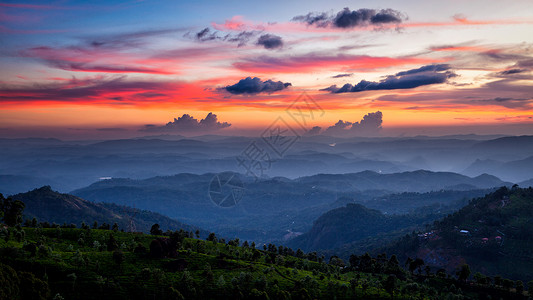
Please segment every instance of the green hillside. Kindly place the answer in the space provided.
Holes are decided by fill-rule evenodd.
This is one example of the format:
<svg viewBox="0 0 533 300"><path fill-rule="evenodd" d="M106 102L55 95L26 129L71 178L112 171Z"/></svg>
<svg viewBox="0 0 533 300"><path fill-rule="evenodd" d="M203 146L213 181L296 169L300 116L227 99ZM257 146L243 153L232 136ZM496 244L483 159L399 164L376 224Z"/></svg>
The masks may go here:
<svg viewBox="0 0 533 300"><path fill-rule="evenodd" d="M60 193L53 191L48 185L34 190L12 196L13 199L19 200L25 203L24 215L23 219L29 220L35 218L42 222L61 224L69 224L73 223L79 225L83 222L88 225L93 226L95 220L101 227L104 223L111 226L115 223L122 229L129 231L131 230L148 233L153 223L158 223L162 227L171 230L183 229L193 231L199 230L197 227L184 224L180 222L157 213L109 203L94 203L72 195ZM201 230L202 235L207 235L205 231Z"/></svg>
<svg viewBox="0 0 533 300"><path fill-rule="evenodd" d="M533 278L533 216L533 188L519 188L515 186L511 189L504 187L483 197L471 200L469 204L460 210L435 223L431 228L424 232L410 234L383 250L389 253L399 253L401 257L420 257L428 264L438 267L442 267L451 272L466 262L475 270L493 276L499 275L514 279L529 280Z"/></svg>
<svg viewBox="0 0 533 300"><path fill-rule="evenodd" d="M520 296L513 290L469 285L455 279L434 275L414 275L402 269L395 258L361 256L351 260L352 266L346 266L342 260L334 258L327 263L312 253L294 252L287 248L270 245L264 250L256 249L246 243L240 244L238 240L226 241L207 241L190 238L193 234L185 231L174 232L170 237L118 232L107 230L60 228L23 228L24 236L0 239L0 299L7 299L335 299L390 299L393 294L395 299L475 299L497 294L503 299L516 299ZM21 229L9 228L10 232Z"/></svg>

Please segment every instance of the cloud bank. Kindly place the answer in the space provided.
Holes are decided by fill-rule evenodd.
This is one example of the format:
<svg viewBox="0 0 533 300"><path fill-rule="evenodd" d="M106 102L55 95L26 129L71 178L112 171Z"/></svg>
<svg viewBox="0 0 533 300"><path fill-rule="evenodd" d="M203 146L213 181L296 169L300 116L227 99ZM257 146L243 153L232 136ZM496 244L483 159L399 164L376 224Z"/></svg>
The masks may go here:
<svg viewBox="0 0 533 300"><path fill-rule="evenodd" d="M172 121L163 126L149 125L145 125L145 128L140 131L161 132L166 132L185 133L183 134L192 133L207 133L219 130L225 128L232 126L227 122L219 122L217 116L211 112L203 119L199 120L188 114L184 114L180 117L176 118Z"/></svg>
<svg viewBox="0 0 533 300"><path fill-rule="evenodd" d="M340 88L335 85L322 89L322 91L328 91L334 93L338 93L359 92L373 90L383 90L406 89L415 88L420 86L444 83L450 78L457 76L453 71L450 71L451 66L444 64L433 64L410 70L397 73L394 75L389 75L384 79L377 82L362 80L355 85L350 84L346 84Z"/></svg>
<svg viewBox="0 0 533 300"><path fill-rule="evenodd" d="M378 10L365 8L356 10L351 10L347 7L334 15L323 12L314 12L294 17L292 21L300 22L311 26L322 27L328 27L346 29L358 27L379 26L394 23L398 24L407 19L407 17L399 11L391 9L384 9Z"/></svg>

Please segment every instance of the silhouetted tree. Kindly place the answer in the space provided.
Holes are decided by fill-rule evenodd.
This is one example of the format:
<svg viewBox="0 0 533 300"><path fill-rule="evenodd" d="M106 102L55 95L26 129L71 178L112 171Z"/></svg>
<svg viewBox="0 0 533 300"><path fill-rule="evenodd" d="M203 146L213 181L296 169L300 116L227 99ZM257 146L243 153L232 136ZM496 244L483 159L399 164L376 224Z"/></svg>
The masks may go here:
<svg viewBox="0 0 533 300"><path fill-rule="evenodd" d="M22 223L22 214L26 205L23 202L18 200L14 200L10 197L6 198L0 193L0 216L3 222L7 225L11 227Z"/></svg>
<svg viewBox="0 0 533 300"><path fill-rule="evenodd" d="M383 284L384 287L386 291L390 294L392 299L394 298L394 291L396 287L396 281L397 279L395 275L389 275Z"/></svg>
<svg viewBox="0 0 533 300"><path fill-rule="evenodd" d="M124 260L124 253L122 251L118 250L114 251L112 256L113 260L116 264L120 266Z"/></svg>
<svg viewBox="0 0 533 300"><path fill-rule="evenodd" d="M524 285L522 281L521 280L517 280L515 283L515 285L516 293L520 295L523 293L524 289Z"/></svg>
<svg viewBox="0 0 533 300"><path fill-rule="evenodd" d="M528 291L529 295L533 295L533 280L531 280L527 283L528 289Z"/></svg>
<svg viewBox="0 0 533 300"><path fill-rule="evenodd" d="M155 235L162 235L163 233L164 232L160 229L160 225L156 223L157 224L153 224L150 230L150 234Z"/></svg>
<svg viewBox="0 0 533 300"><path fill-rule="evenodd" d="M470 268L468 264L463 264L457 273L458 279L460 281L466 282L471 273L471 272Z"/></svg>
<svg viewBox="0 0 533 300"><path fill-rule="evenodd" d="M414 270L418 269L419 274L421 271L421 267L425 264L423 260L421 258L417 258L409 264L409 270L412 274L414 271Z"/></svg>
<svg viewBox="0 0 533 300"><path fill-rule="evenodd" d="M118 243L114 237L114 235L112 234L110 234L108 239L107 242L107 250L109 251L113 251L117 249L118 249Z"/></svg>

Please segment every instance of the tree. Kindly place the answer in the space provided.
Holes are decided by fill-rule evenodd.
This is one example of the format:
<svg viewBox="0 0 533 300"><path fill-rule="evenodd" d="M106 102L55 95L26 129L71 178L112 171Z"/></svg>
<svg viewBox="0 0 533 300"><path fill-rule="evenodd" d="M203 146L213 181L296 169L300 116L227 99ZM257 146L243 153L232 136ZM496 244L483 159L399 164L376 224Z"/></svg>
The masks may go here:
<svg viewBox="0 0 533 300"><path fill-rule="evenodd" d="M16 299L19 293L19 279L15 270L8 266L0 263L0 299Z"/></svg>
<svg viewBox="0 0 533 300"><path fill-rule="evenodd" d="M349 258L350 269L355 270L358 268L360 259L359 258L357 255L353 254L351 254Z"/></svg>
<svg viewBox="0 0 533 300"><path fill-rule="evenodd" d="M115 232L119 230L119 227L117 223L115 222L112 227L112 230L115 231Z"/></svg>
<svg viewBox="0 0 533 300"><path fill-rule="evenodd" d="M427 264L424 269L425 272L428 277L431 275L431 269Z"/></svg>
<svg viewBox="0 0 533 300"><path fill-rule="evenodd" d="M208 236L206 240L209 241L215 242L216 244L217 240L215 233L211 232Z"/></svg>
<svg viewBox="0 0 533 300"><path fill-rule="evenodd" d="M390 294L392 299L394 298L394 291L396 287L396 279L397 279L395 275L389 275L383 284L384 287L386 291Z"/></svg>
<svg viewBox="0 0 533 300"><path fill-rule="evenodd" d="M521 280L517 280L515 283L516 293L520 295L522 295L522 294L524 290L524 285L522 281Z"/></svg>
<svg viewBox="0 0 533 300"><path fill-rule="evenodd" d="M26 205L23 202L18 200L14 200L10 197L4 198L2 194L0 194L0 216L2 220L6 225L11 227L16 225L22 223L22 214Z"/></svg>
<svg viewBox="0 0 533 300"><path fill-rule="evenodd" d="M113 260L116 264L120 266L124 260L124 253L122 251L118 250L114 251L112 256Z"/></svg>
<svg viewBox="0 0 533 300"><path fill-rule="evenodd" d="M27 272L20 272L18 273L20 280L20 293L21 299L33 299L44 300L48 299L49 293L50 295L50 290L47 283L40 279L36 278L34 274Z"/></svg>
<svg viewBox="0 0 533 300"><path fill-rule="evenodd" d="M513 281L509 279L503 279L502 282L502 286L507 290L509 290L513 285Z"/></svg>
<svg viewBox="0 0 533 300"><path fill-rule="evenodd" d="M160 230L160 225L156 223L157 224L153 224L150 230L150 234L155 235L162 235L163 233L161 229Z"/></svg>
<svg viewBox="0 0 533 300"><path fill-rule="evenodd" d="M421 267L425 264L423 260L420 258L416 258L415 260L410 262L409 266L409 270L412 274L414 271L414 270L418 269L419 274L421 271Z"/></svg>
<svg viewBox="0 0 533 300"><path fill-rule="evenodd" d="M530 296L533 295L533 280L530 280L527 284L528 288L528 292Z"/></svg>
<svg viewBox="0 0 533 300"><path fill-rule="evenodd" d="M486 284L486 277L482 274L478 272L476 272L473 277L476 282L476 283L481 285Z"/></svg>
<svg viewBox="0 0 533 300"><path fill-rule="evenodd" d="M109 251L113 251L119 248L118 243L114 237L114 235L110 233L109 238L107 241L107 250Z"/></svg>
<svg viewBox="0 0 533 300"><path fill-rule="evenodd" d="M160 242L156 239L155 239L151 242L150 247L150 256L154 258L162 258L163 256L163 248Z"/></svg>
<svg viewBox="0 0 533 300"><path fill-rule="evenodd" d="M461 281L466 282L471 273L471 272L470 268L468 264L463 264L460 269L457 273L458 277L458 280Z"/></svg>
<svg viewBox="0 0 533 300"><path fill-rule="evenodd" d="M498 275L494 276L494 284L497 286L501 286L502 284L502 277Z"/></svg>

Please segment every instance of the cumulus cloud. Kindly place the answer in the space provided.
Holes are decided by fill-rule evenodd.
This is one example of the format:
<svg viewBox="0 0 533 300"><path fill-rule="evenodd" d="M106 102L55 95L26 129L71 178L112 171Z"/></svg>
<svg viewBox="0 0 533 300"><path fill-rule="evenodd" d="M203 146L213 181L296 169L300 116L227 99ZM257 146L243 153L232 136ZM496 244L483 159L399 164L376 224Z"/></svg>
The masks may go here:
<svg viewBox="0 0 533 300"><path fill-rule="evenodd" d="M277 49L282 47L283 45L282 37L270 34L265 34L260 36L257 42L257 45L261 45L262 46L266 49Z"/></svg>
<svg viewBox="0 0 533 300"><path fill-rule="evenodd" d="M415 88L420 86L427 85L445 83L450 78L457 76L453 71L450 71L451 66L444 64L434 64L425 66L415 69L404 71L388 76L384 79L377 82L362 80L357 85L347 84L339 88L335 85L320 90L329 92L336 93L359 92L373 90L382 90L405 89Z"/></svg>
<svg viewBox="0 0 533 300"><path fill-rule="evenodd" d="M203 119L199 120L188 114L184 114L180 117L176 118L172 121L163 126L150 125L146 125L142 131L171 132L188 133L206 133L226 128L231 126L231 124L226 122L219 122L217 116L211 112Z"/></svg>
<svg viewBox="0 0 533 300"><path fill-rule="evenodd" d="M306 136L310 136L317 135L319 134L322 128L319 126L315 126L313 127L305 133Z"/></svg>
<svg viewBox="0 0 533 300"><path fill-rule="evenodd" d="M384 9L378 10L365 8L356 10L351 10L347 7L333 15L324 12L320 13L309 13L306 15L297 16L292 19L294 21L299 22L318 27L349 28L373 26L380 26L393 23L399 24L408 17L396 10L390 9Z"/></svg>
<svg viewBox="0 0 533 300"><path fill-rule="evenodd" d="M292 85L289 82L284 83L280 81L275 81L269 80L263 81L257 77L249 77L240 80L237 84L226 86L225 90L233 94L250 94L267 93L271 93L282 90Z"/></svg>
<svg viewBox="0 0 533 300"><path fill-rule="evenodd" d="M361 121L353 123L350 130L358 135L372 135L378 133L382 128L382 122L383 115L381 111L369 113L365 115Z"/></svg>
<svg viewBox="0 0 533 300"><path fill-rule="evenodd" d="M344 135L347 131L347 129L353 124L350 122L345 121L341 120L338 121L338 122L333 125L329 127L325 130L324 134L329 135Z"/></svg>
<svg viewBox="0 0 533 300"><path fill-rule="evenodd" d="M382 123L383 115L381 111L377 111L366 114L363 119L358 122L352 122L340 120L335 124L327 128L324 132L325 135L340 136L372 136L378 134L382 127Z"/></svg>

